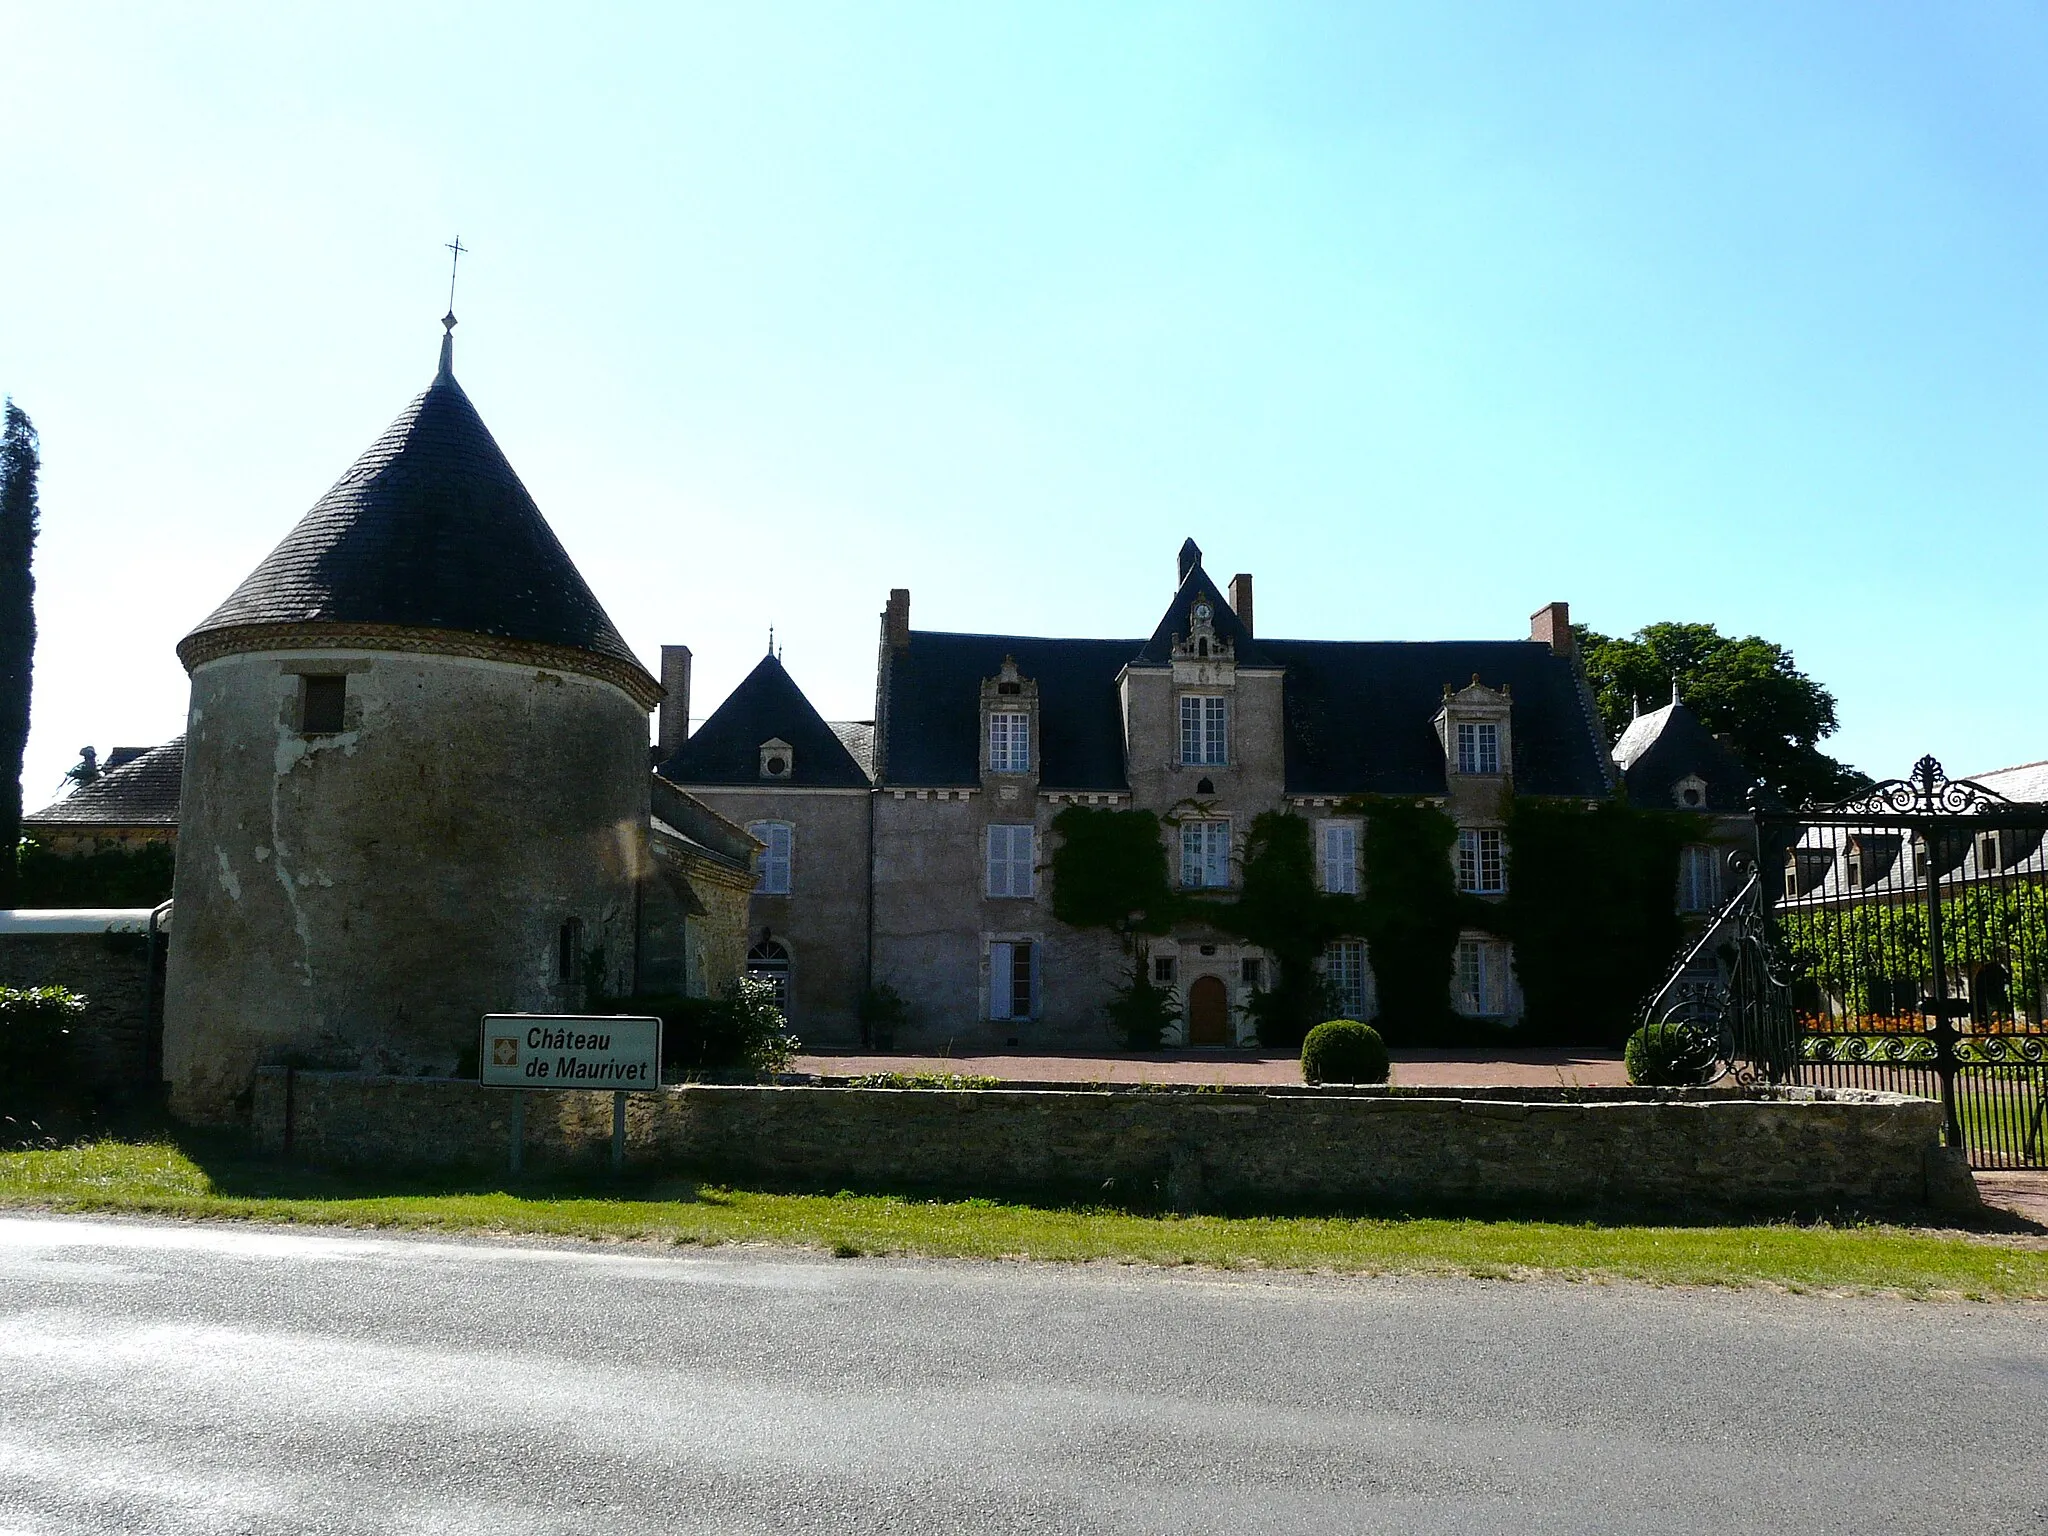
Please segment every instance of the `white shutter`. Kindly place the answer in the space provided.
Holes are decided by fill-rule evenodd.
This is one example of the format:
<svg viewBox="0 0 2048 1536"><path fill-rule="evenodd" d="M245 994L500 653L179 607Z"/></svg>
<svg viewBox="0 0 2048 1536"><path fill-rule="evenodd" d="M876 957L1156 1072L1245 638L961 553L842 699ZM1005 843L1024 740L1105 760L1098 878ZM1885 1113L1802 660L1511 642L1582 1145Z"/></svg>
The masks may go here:
<svg viewBox="0 0 2048 1536"><path fill-rule="evenodd" d="M989 1017L999 1020L1013 1018L1012 995L1012 980L1014 968L1014 946L1007 942L993 942L989 947Z"/></svg>
<svg viewBox="0 0 2048 1536"><path fill-rule="evenodd" d="M1028 825L990 825L987 830L986 873L986 893L993 898L1029 898L1035 894L1034 846L1034 828Z"/></svg>
<svg viewBox="0 0 2048 1536"><path fill-rule="evenodd" d="M1011 867L1011 895L1028 899L1035 895L1035 836L1033 826L1023 825L1012 828Z"/></svg>
<svg viewBox="0 0 2048 1536"><path fill-rule="evenodd" d="M1230 823L1225 821L1203 823L1206 836L1206 843L1203 884L1212 887L1228 887L1229 881Z"/></svg>
<svg viewBox="0 0 2048 1536"><path fill-rule="evenodd" d="M1323 827L1323 888L1330 893L1355 894L1357 889L1357 835L1354 827L1338 825Z"/></svg>

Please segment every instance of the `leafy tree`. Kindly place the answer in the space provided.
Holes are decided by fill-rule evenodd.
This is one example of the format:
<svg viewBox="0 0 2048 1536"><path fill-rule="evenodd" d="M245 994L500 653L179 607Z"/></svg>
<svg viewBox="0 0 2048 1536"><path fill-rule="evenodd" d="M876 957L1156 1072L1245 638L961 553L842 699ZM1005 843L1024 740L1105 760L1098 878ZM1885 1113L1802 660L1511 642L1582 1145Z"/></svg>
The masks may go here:
<svg viewBox="0 0 2048 1536"><path fill-rule="evenodd" d="M34 585L31 567L38 526L37 479L40 465L38 437L29 417L8 398L4 406L4 426L0 426L0 849L14 850L19 842L22 811L21 770L29 726L31 681L35 631L33 607ZM13 902L14 860L0 858L0 898Z"/></svg>
<svg viewBox="0 0 2048 1536"><path fill-rule="evenodd" d="M1790 651L1758 636L1731 638L1710 624L1667 622L1648 625L1627 637L1608 637L1581 625L1574 628L1604 724L1613 739L1625 729L1637 706L1656 708L1669 698L1675 681L1681 697L1708 729L1725 736L1747 769L1790 806L1841 798L1869 782L1865 775L1820 750L1817 744L1838 728L1834 695L1798 668Z"/></svg>

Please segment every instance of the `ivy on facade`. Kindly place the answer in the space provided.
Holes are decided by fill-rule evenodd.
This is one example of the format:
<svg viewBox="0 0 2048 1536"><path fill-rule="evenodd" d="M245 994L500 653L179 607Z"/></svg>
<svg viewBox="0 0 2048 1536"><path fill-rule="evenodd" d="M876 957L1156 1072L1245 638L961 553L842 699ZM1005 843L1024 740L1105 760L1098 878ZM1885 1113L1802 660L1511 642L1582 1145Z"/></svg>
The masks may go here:
<svg viewBox="0 0 2048 1536"><path fill-rule="evenodd" d="M1617 800L1593 806L1518 797L1508 808L1509 895L1497 903L1457 891L1453 859L1458 827L1432 802L1359 796L1337 809L1364 822L1365 889L1355 896L1321 890L1310 821L1289 812L1263 812L1247 830L1240 886L1233 898L1173 887L1158 817L1148 811L1070 807L1053 822L1061 840L1052 857L1054 916L1070 926L1157 935L1182 922L1202 922L1265 950L1277 971L1250 1004L1261 1043L1290 1049L1338 1005L1316 964L1332 941L1354 937L1366 943L1376 985L1378 1029L1390 1042L1445 1045L1482 1038L1493 1026L1458 1016L1451 1000L1459 936L1474 930L1512 941L1524 998L1521 1040L1616 1044L1626 1036L1638 1004L1661 977L1683 933L1675 902L1680 847L1700 834L1699 818L1636 810ZM1151 985L1134 971L1132 985Z"/></svg>

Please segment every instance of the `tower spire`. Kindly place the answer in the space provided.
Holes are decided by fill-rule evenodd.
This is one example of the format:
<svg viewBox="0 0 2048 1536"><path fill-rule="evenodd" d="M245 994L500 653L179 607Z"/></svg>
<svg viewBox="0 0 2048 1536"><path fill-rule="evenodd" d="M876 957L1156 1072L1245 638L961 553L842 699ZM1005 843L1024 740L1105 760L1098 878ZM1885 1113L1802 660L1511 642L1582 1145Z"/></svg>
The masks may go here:
<svg viewBox="0 0 2048 1536"><path fill-rule="evenodd" d="M466 252L468 248L461 246L459 235L445 247L451 250L451 278L447 313L443 316L444 335L441 345L438 374L439 378L452 379L452 332L457 322L453 307L456 278L460 255Z"/></svg>

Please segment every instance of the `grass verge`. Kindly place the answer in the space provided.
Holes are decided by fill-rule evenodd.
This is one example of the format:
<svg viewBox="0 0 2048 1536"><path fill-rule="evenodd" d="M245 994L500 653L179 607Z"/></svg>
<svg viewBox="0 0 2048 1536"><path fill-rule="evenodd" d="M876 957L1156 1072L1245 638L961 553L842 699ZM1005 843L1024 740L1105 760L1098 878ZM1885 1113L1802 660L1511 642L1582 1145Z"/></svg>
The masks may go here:
<svg viewBox="0 0 2048 1536"><path fill-rule="evenodd" d="M0 1207L428 1231L694 1244L761 1243L818 1249L832 1254L1246 1267L1313 1272L1617 1279L1672 1285L1739 1286L2009 1300L2048 1300L2048 1248L2026 1240L1885 1226L1774 1225L1731 1227L1629 1226L1468 1219L1161 1216L980 1201L925 1201L882 1196L773 1194L664 1181L593 1192L592 1184L413 1182L382 1175L323 1173L163 1142L105 1141L60 1149L0 1153Z"/></svg>

